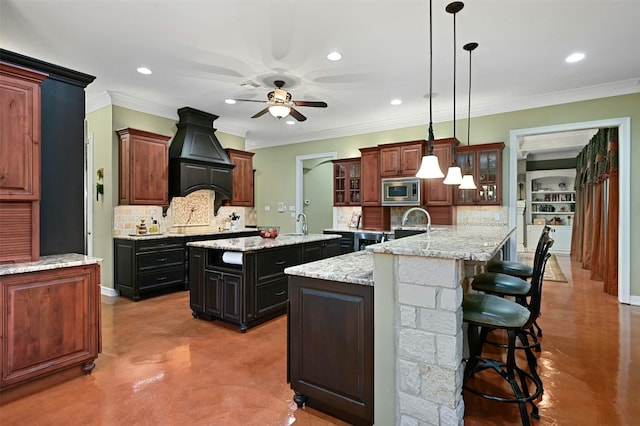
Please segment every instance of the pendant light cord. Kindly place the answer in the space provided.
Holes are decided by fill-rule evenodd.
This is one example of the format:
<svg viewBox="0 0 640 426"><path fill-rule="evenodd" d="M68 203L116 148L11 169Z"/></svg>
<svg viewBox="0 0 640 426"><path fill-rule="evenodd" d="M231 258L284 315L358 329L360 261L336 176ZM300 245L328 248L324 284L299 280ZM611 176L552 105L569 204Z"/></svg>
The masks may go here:
<svg viewBox="0 0 640 426"><path fill-rule="evenodd" d="M433 23L432 15L433 17L432 8L432 0L430 0L430 7L429 11L430 19L429 23L430 29L430 36L429 59L430 64L429 73L429 120L428 135L429 155L433 155L433 142L435 138L434 136L432 120L432 97L433 99L432 87L433 53L432 54L433 36L433 26L432 21Z"/></svg>
<svg viewBox="0 0 640 426"><path fill-rule="evenodd" d="M478 47L478 43L473 42L464 44L463 49L469 51L469 83L468 110L467 133L467 143L469 149L470 143L470 121L471 99L471 74L472 70L471 65L471 55L473 50ZM471 169L470 156L468 151L467 154L467 163L468 173L471 174Z"/></svg>
<svg viewBox="0 0 640 426"><path fill-rule="evenodd" d="M453 60L453 138L454 140L452 146L453 155L452 156L452 164L456 164L457 151L456 144L456 44L456 13L453 13L453 28L454 32L453 37L453 53L454 51Z"/></svg>

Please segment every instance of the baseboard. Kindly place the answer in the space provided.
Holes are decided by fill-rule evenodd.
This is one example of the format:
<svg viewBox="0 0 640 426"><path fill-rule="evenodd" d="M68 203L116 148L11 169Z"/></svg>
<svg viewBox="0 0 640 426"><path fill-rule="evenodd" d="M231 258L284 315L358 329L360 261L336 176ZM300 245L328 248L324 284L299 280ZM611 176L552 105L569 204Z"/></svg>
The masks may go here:
<svg viewBox="0 0 640 426"><path fill-rule="evenodd" d="M112 288L101 286L101 295L112 297L118 297L119 295L118 291Z"/></svg>
<svg viewBox="0 0 640 426"><path fill-rule="evenodd" d="M629 302L627 302L631 305L640 306L640 296L630 296L629 298Z"/></svg>

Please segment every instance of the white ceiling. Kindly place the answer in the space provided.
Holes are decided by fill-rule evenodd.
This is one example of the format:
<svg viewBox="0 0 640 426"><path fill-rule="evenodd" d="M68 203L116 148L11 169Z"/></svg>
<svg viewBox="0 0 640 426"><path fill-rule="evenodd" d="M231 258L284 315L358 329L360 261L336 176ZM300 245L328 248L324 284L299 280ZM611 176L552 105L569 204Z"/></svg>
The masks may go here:
<svg viewBox="0 0 640 426"><path fill-rule="evenodd" d="M429 2L405 0L279 0L153 0L0 0L0 38L3 48L98 77L87 89L88 110L108 102L178 119L176 110L187 105L219 116L214 125L221 131L246 137L246 149L418 125L428 125L429 59ZM637 47L640 0L605 0L468 0L457 18L457 119L466 120L469 55L461 45L474 40L480 45L473 55L472 116L630 93L640 92L640 55ZM449 121L453 114L453 17L444 10L449 1L433 0L433 122ZM257 119L249 118L265 105L251 102L225 105L225 98L265 99L274 77L283 77L295 100L327 101L327 109L298 107L309 120L289 126L267 114ZM575 51L585 52L586 60L568 65L563 58ZM329 62L324 56L335 48L345 56L341 62ZM151 76L139 75L135 68L144 65L154 70ZM250 79L264 86L250 90L239 85ZM461 121L459 139L466 141L466 128ZM404 100L401 106L390 106L393 97Z"/></svg>

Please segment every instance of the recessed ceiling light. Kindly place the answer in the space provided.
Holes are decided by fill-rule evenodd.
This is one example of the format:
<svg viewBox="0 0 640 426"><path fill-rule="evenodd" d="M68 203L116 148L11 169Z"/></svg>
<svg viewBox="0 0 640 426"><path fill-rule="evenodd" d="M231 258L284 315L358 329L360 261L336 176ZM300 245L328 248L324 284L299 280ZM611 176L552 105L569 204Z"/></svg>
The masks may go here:
<svg viewBox="0 0 640 426"><path fill-rule="evenodd" d="M225 103L230 104L235 104L236 102L236 100L232 99L227 99L226 98Z"/></svg>
<svg viewBox="0 0 640 426"><path fill-rule="evenodd" d="M286 123L288 125L294 125L296 122L293 120L287 120Z"/></svg>
<svg viewBox="0 0 640 426"><path fill-rule="evenodd" d="M578 62L584 59L585 58L585 54L583 53L577 52L568 56L565 60L568 63L573 63Z"/></svg>
<svg viewBox="0 0 640 426"><path fill-rule="evenodd" d="M142 73L140 74L148 75L152 74L152 72L149 68L145 67L139 67L138 69L137 67L137 72Z"/></svg>
<svg viewBox="0 0 640 426"><path fill-rule="evenodd" d="M402 104L402 100L400 99L394 99L390 101L391 105L398 105Z"/></svg>
<svg viewBox="0 0 640 426"><path fill-rule="evenodd" d="M342 59L342 54L336 51L334 51L327 54L327 59L331 61L338 61Z"/></svg>

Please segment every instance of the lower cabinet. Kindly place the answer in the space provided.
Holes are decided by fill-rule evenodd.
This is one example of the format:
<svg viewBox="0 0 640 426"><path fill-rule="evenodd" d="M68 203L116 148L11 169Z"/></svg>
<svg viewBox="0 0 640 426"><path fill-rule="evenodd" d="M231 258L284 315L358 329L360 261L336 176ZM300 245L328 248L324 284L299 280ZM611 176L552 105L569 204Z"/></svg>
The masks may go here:
<svg viewBox="0 0 640 426"><path fill-rule="evenodd" d="M304 404L356 425L373 425L373 287L369 286L330 281L298 276L289 276L288 348L288 380L295 394L294 400L300 407Z"/></svg>
<svg viewBox="0 0 640 426"><path fill-rule="evenodd" d="M1 313L0 365L1 371L0 390L79 366L82 372L89 375L95 366L94 362L101 350L100 317L100 266L95 264L34 272L0 276L0 301Z"/></svg>
<svg viewBox="0 0 640 426"><path fill-rule="evenodd" d="M285 313L287 309L288 293L287 277L284 273L285 268L339 254L340 239L335 239L234 253L241 256L241 264L227 263L224 259L225 250L189 247L189 256L190 305L193 317L211 320L217 319L239 325L241 331Z"/></svg>
<svg viewBox="0 0 640 426"><path fill-rule="evenodd" d="M137 301L146 296L172 290L185 289L185 248L183 238L154 238L145 240L114 239L114 278L115 289L122 295Z"/></svg>
<svg viewBox="0 0 640 426"><path fill-rule="evenodd" d="M334 234L342 236L339 241L339 254L345 254L350 253L354 251L354 233L351 231L342 232L338 231L324 231L324 234Z"/></svg>

